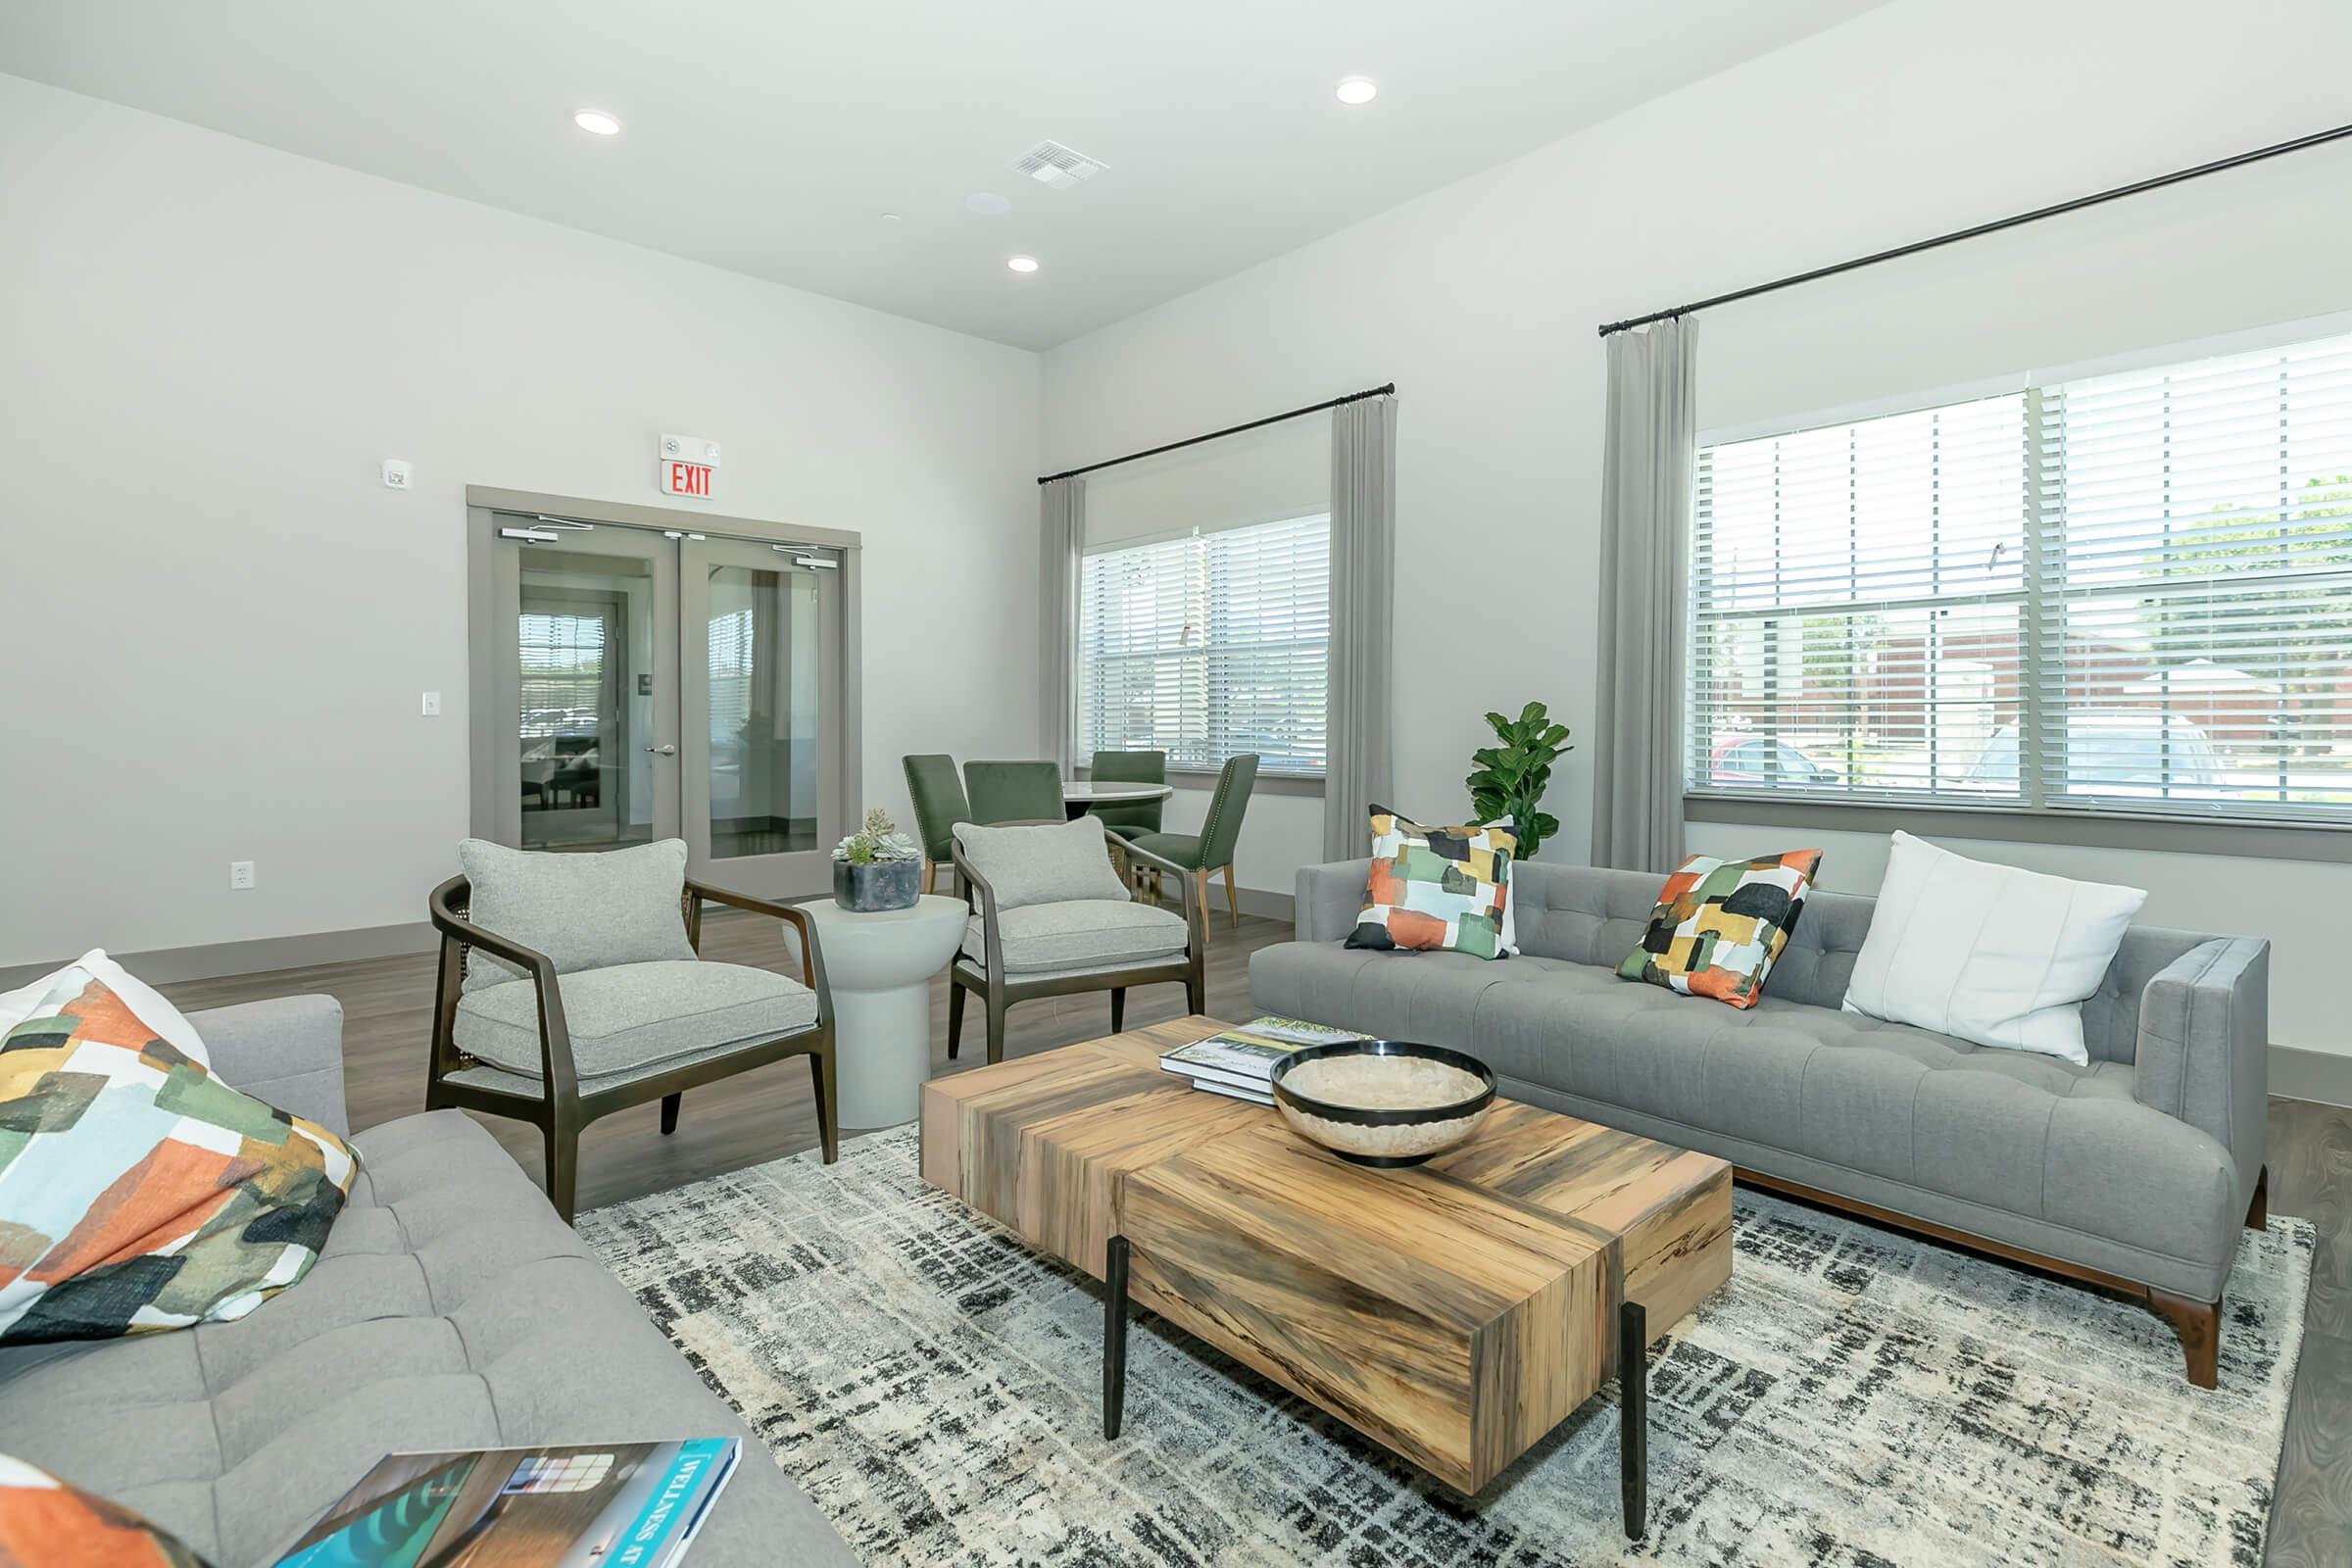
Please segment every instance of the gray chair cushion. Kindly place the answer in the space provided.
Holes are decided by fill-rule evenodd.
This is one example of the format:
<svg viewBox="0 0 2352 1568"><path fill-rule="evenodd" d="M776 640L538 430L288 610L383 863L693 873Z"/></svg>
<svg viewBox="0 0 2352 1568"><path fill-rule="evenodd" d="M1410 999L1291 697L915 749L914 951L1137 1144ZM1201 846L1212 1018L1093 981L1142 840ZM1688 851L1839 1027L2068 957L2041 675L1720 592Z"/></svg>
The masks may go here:
<svg viewBox="0 0 2352 1568"><path fill-rule="evenodd" d="M831 1528L549 1206L529 1178L476 1122L447 1109L384 1124L358 1136L365 1165L311 1275L244 1319L150 1336L0 1352L0 1426L10 1451L146 1515L223 1566L268 1562L387 1451L718 1436L743 1437L745 1458L691 1552L697 1568L854 1562Z"/></svg>
<svg viewBox="0 0 2352 1568"><path fill-rule="evenodd" d="M1087 899L1018 908L999 913L1000 935L1007 975L1092 967L1160 958L1183 953L1187 939L1186 923L1177 913L1121 899ZM963 950L964 955L985 966L985 933L982 918L976 915L968 919Z"/></svg>
<svg viewBox="0 0 2352 1568"><path fill-rule="evenodd" d="M668 840L624 850L592 854L526 852L469 838L459 845L459 860L470 885L469 921L485 930L548 956L559 973L662 959L692 959L694 953L685 931L681 901L687 852L683 840ZM523 971L479 950L471 951L463 989L471 992L513 980Z"/></svg>
<svg viewBox="0 0 2352 1568"><path fill-rule="evenodd" d="M721 1046L771 1039L814 1025L818 1008L813 991L765 969L689 959L622 964L563 975L558 979L577 1075L584 1080L636 1072ZM453 1038L460 1050L496 1066L534 1078L542 1073L535 986L517 979L465 995L457 1007Z"/></svg>
<svg viewBox="0 0 2352 1568"><path fill-rule="evenodd" d="M1063 824L986 827L962 822L954 831L967 861L994 888L1000 912L1031 906L1077 900L1124 900L1128 894L1109 858L1108 843L1101 820L1087 814Z"/></svg>

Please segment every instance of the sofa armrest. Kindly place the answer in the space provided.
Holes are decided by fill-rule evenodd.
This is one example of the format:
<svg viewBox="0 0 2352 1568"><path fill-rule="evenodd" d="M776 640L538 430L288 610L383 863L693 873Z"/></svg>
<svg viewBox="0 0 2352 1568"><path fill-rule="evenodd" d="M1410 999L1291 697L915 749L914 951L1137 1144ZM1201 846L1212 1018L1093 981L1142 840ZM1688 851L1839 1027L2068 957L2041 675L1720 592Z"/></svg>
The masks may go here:
<svg viewBox="0 0 2352 1568"><path fill-rule="evenodd" d="M310 1119L338 1134L349 1134L341 1039L343 1011L339 1001L326 995L300 995L192 1012L188 1016L211 1058L213 1072L224 1083L290 1113Z"/></svg>
<svg viewBox="0 0 2352 1568"><path fill-rule="evenodd" d="M1337 941L1354 928L1363 908L1371 862L1370 858L1300 867L1296 874L1294 922L1296 939L1302 941Z"/></svg>
<svg viewBox="0 0 2352 1568"><path fill-rule="evenodd" d="M2258 939L2216 939L2193 948L2150 980L2142 993L2134 1061L2134 1099L2212 1135L2229 1150L2240 1175L2241 1197L2248 1197L2262 1163L2267 1122L2268 987L2269 944Z"/></svg>

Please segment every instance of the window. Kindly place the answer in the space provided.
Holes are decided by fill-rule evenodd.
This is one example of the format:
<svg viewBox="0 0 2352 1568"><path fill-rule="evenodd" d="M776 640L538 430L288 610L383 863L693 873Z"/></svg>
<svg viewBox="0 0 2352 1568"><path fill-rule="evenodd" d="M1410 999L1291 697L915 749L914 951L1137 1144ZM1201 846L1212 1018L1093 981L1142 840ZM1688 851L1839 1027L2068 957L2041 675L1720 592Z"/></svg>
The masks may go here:
<svg viewBox="0 0 2352 1568"><path fill-rule="evenodd" d="M526 740L597 735L607 710L609 618L604 612L573 612L526 610L517 617L520 665L520 736Z"/></svg>
<svg viewBox="0 0 2352 1568"><path fill-rule="evenodd" d="M1884 417L1705 447L1700 451L1691 572L1688 784L1694 793L1771 793L1825 802L1922 802L2037 811L2096 811L2352 824L2352 336L2282 349L2052 384Z"/></svg>
<svg viewBox="0 0 2352 1568"><path fill-rule="evenodd" d="M1080 574L1075 753L1083 758L1098 750L1165 750L1171 767L1215 768L1236 754L1256 753L1266 772L1317 775L1324 769L1329 551L1329 515L1315 515L1102 550L1085 556Z"/></svg>

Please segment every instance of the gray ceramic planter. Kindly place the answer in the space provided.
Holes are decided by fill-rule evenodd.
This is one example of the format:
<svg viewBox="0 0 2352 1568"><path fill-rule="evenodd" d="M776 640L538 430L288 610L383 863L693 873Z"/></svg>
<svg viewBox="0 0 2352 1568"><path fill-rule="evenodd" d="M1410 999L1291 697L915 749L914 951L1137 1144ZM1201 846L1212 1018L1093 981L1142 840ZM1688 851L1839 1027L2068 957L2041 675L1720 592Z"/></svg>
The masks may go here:
<svg viewBox="0 0 2352 1568"><path fill-rule="evenodd" d="M833 883L835 902L852 912L880 912L911 907L920 895L922 863L919 859L859 861L837 860L833 862Z"/></svg>

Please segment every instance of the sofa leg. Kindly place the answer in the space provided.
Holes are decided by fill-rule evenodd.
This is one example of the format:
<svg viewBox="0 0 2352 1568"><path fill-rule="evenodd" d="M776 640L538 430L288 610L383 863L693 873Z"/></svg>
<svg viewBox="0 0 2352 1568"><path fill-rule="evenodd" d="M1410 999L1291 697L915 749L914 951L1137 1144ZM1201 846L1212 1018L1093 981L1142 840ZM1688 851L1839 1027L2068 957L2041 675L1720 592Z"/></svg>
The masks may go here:
<svg viewBox="0 0 2352 1568"><path fill-rule="evenodd" d="M947 1054L950 1060L956 1059L958 1053L966 994L966 988L951 979L950 987Z"/></svg>
<svg viewBox="0 0 2352 1568"><path fill-rule="evenodd" d="M664 1137L676 1133L682 1102L682 1092L663 1097L661 1103L660 1131Z"/></svg>
<svg viewBox="0 0 2352 1568"><path fill-rule="evenodd" d="M2147 1304L2169 1322L2179 1337L2184 1353L2187 1379L2195 1387L2210 1390L2218 1387L2218 1348L2220 1301L2197 1302L2151 1290Z"/></svg>
<svg viewBox="0 0 2352 1568"><path fill-rule="evenodd" d="M2245 1220L2245 1228L2252 1230L2263 1230L2267 1228L2268 1209L2267 1204L2267 1164L2259 1169Z"/></svg>

